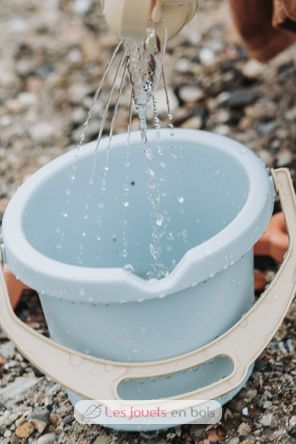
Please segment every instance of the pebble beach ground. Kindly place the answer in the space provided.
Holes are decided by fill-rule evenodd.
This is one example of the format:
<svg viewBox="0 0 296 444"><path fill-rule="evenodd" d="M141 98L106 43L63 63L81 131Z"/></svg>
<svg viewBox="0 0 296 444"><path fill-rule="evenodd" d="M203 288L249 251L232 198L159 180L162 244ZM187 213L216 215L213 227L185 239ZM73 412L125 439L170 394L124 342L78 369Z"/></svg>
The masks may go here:
<svg viewBox="0 0 296 444"><path fill-rule="evenodd" d="M48 2L9 0L1 0L0 13L0 213L3 214L8 201L25 178L52 159L63 153L78 142L87 111L116 41L107 31L99 12L98 2L90 0L52 0ZM231 402L225 406L221 424L214 428L187 426L157 433L128 433L111 432L96 426L81 426L73 419L73 409L62 387L49 380L22 357L0 330L0 444L39 443L150 444L207 444L211 443L244 444L262 443L291 444L296 443L296 353L296 307L294 303L277 335L256 363L254 372L245 389ZM262 65L251 59L237 42L225 2L216 0L203 1L196 19L168 46L165 67L175 125L184 128L204 129L232 137L244 143L252 149L271 167L288 166L296 178L296 47L290 49L268 65ZM37 297L32 291L26 291L18 307L18 315L29 325L46 334L46 327ZM129 91L125 86L116 128L117 132L127 131ZM102 114L103 100L98 103L86 139L93 140L98 133L98 119ZM263 270L268 280L273 277L276 267L272 260L256 260L256 267ZM160 91L158 98L160 116L166 112L165 95ZM109 78L103 96L108 94L112 82ZM106 132L110 126L111 116L106 125Z"/></svg>

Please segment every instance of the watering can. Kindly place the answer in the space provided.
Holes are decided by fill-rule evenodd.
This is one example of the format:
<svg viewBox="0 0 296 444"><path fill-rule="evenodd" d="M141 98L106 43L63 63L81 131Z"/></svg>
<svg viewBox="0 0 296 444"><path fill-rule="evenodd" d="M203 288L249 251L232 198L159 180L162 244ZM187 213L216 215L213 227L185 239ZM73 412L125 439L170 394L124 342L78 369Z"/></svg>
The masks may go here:
<svg viewBox="0 0 296 444"><path fill-rule="evenodd" d="M180 230L186 224L188 243L178 240L164 258L168 265L177 257L177 263L168 276L159 280L146 280L141 276L150 263L149 244L151 237L150 207L145 196L145 162L140 133L133 133L127 147L125 134L113 138L110 153L109 185L106 194L100 247L95 242L95 209L86 223L81 216L89 190L89 179L96 143L87 144L79 155L74 151L65 154L42 168L20 187L9 204L3 219L3 259L11 271L30 287L38 291L52 339L45 338L22 323L11 308L4 278L0 275L0 325L23 354L40 370L68 388L72 403L82 398L103 400L134 399L218 400L223 404L232 398L245 383L251 373L254 362L270 341L281 324L294 296L296 284L296 198L288 169L275 169L270 177L262 160L244 146L230 139L205 132L175 129L173 154L179 159L172 157L172 131L162 129L160 133L163 147L162 159L167 163L167 180L162 184L164 197L162 205L173 213L171 229ZM277 277L254 305L253 247L266 229L273 211L275 188L278 192L285 216L290 245ZM126 209L122 205L126 172L121 168L128 152L130 156L128 182L134 184L129 196L129 221L125 235L129 242L129 252L137 274L125 270L123 259L118 253L118 239ZM63 192L69 185L69 178L74 165L76 173L73 196L68 209L69 221L63 250L56 250L56 226L60 227L64 203ZM77 263L77 241L82 229L86 229L84 265ZM101 176L98 172L89 202L103 200L98 193ZM184 197L185 220L178 214L176 198L178 192ZM109 142L105 139L98 154L101 165L107 155ZM148 135L152 148L159 146L159 138L151 130Z"/></svg>
<svg viewBox="0 0 296 444"><path fill-rule="evenodd" d="M199 0L101 0L104 13L107 23L112 31L120 38L129 39L142 39L149 22L153 23L159 35L166 35L167 38L172 38L179 33L182 28L192 19L197 9Z"/></svg>

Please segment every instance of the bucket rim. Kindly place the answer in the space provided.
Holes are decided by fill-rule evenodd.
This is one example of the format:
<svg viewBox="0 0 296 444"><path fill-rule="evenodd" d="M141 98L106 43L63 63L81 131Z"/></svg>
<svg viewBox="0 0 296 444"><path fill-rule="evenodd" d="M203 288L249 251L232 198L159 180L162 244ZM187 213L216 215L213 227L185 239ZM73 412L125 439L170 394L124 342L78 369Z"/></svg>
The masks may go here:
<svg viewBox="0 0 296 444"><path fill-rule="evenodd" d="M183 129L174 129L174 144L179 141L205 145L210 149L222 151L236 159L246 173L249 183L249 193L243 207L229 224L217 234L206 241L188 250L168 276L158 280L147 280L122 268L92 268L67 264L46 256L31 245L23 231L22 220L27 204L37 187L61 170L77 161L77 151L72 150L60 156L37 171L19 188L9 203L3 218L3 238L5 255L9 268L21 280L42 294L78 302L86 302L86 298L81 296L79 287L93 303L117 303L162 298L200 284L210 278L208 262L212 260L216 265L213 270L215 274L230 267L251 249L264 232L272 214L275 193L272 179L269 175L263 161L244 145L227 137L203 131ZM111 149L119 149L128 141L125 133L113 137ZM79 154L80 159L87 157L94 151L96 142L90 142L83 147ZM133 132L130 137L130 145L141 141L139 132ZM108 287L108 295L98 294L98 284ZM161 129L161 137L171 137L172 129ZM148 130L148 137L151 142L157 137L155 130ZM108 138L101 140L100 151L108 148ZM197 267L199 277L195 277Z"/></svg>

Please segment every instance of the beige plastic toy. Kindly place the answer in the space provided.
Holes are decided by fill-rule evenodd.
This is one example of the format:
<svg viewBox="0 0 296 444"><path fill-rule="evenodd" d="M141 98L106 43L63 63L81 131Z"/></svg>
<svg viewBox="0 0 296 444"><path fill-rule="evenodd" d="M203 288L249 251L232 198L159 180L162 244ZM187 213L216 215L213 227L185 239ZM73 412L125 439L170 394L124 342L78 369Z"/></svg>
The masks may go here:
<svg viewBox="0 0 296 444"><path fill-rule="evenodd" d="M101 0L104 13L108 26L119 38L130 39L142 39L149 22L153 22L156 27L158 34L162 35L166 34L169 39L178 34L183 27L193 18L198 6L198 0Z"/></svg>
<svg viewBox="0 0 296 444"><path fill-rule="evenodd" d="M136 379L169 375L179 371L190 369L221 355L229 357L233 363L234 368L231 375L207 387L173 398L181 400L217 399L241 385L245 378L251 365L263 351L270 341L281 324L294 297L296 286L296 201L291 177L288 169L279 169L273 172L274 181L278 190L286 220L289 237L289 248L283 263L273 282L249 312L232 328L218 339L200 349L187 354L166 360L156 362L136 364L109 361L82 354L57 344L29 328L18 319L12 310L3 274L0 275L0 323L4 331L16 345L21 353L26 357L39 369L71 390L81 395L84 399L115 400L120 399L117 391L119 383L126 379Z"/></svg>

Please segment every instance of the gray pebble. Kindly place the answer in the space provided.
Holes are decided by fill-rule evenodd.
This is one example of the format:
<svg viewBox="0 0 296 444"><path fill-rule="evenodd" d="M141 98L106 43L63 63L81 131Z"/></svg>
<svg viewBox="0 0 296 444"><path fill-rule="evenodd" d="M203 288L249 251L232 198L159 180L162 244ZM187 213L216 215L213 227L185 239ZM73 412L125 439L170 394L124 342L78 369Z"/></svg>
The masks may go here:
<svg viewBox="0 0 296 444"><path fill-rule="evenodd" d="M238 429L238 434L241 436L246 436L251 432L251 428L250 427L247 423L243 422L244 423L241 423Z"/></svg>
<svg viewBox="0 0 296 444"><path fill-rule="evenodd" d="M202 118L199 116L194 116L192 117L182 124L182 128L193 129L200 129L202 125Z"/></svg>
<svg viewBox="0 0 296 444"><path fill-rule="evenodd" d="M244 89L239 89L233 92L230 96L222 105L232 108L243 108L255 102L258 96L257 92L250 88L246 88Z"/></svg>
<svg viewBox="0 0 296 444"><path fill-rule="evenodd" d="M236 438L231 438L228 442L227 440L227 444L239 444L240 442L239 438L235 437Z"/></svg>
<svg viewBox="0 0 296 444"><path fill-rule="evenodd" d="M37 439L37 443L35 444L54 444L56 441L56 437L55 433L49 433L42 436Z"/></svg>
<svg viewBox="0 0 296 444"><path fill-rule="evenodd" d="M50 143L55 135L55 130L51 124L47 122L37 122L30 130L30 134L32 139L34 143L39 144L43 144Z"/></svg>
<svg viewBox="0 0 296 444"><path fill-rule="evenodd" d="M199 88L193 85L184 85L186 86L182 86L179 90L179 96L182 101L187 102L196 102L204 98L204 92Z"/></svg>
<svg viewBox="0 0 296 444"><path fill-rule="evenodd" d="M270 122L266 122L258 124L258 132L263 135L266 135L270 133L276 129L278 124L277 123L276 121L268 121Z"/></svg>
<svg viewBox="0 0 296 444"><path fill-rule="evenodd" d="M255 60L251 59L244 65L242 69L242 73L247 77L253 79L255 79L261 76L265 69L265 65L264 65L259 62Z"/></svg>
<svg viewBox="0 0 296 444"><path fill-rule="evenodd" d="M273 419L273 414L271 413L269 413L265 415L258 421L265 427L267 427L271 426Z"/></svg>
<svg viewBox="0 0 296 444"><path fill-rule="evenodd" d="M47 409L43 408L36 408L28 417L28 418L34 425L40 434L41 433L43 432L47 426L49 421L49 413Z"/></svg>
<svg viewBox="0 0 296 444"><path fill-rule="evenodd" d="M9 342L6 342L0 346L0 355L1 355L6 359L10 359L14 356L15 352L15 346L11 341L7 341Z"/></svg>
<svg viewBox="0 0 296 444"><path fill-rule="evenodd" d="M112 436L108 435L101 435L97 437L93 443L94 444L111 444L113 441Z"/></svg>
<svg viewBox="0 0 296 444"><path fill-rule="evenodd" d="M292 153L292 152L289 151L285 149L286 150L281 150L277 155L277 165L278 167L282 167L290 165L292 162L294 157Z"/></svg>

